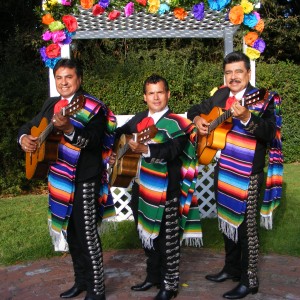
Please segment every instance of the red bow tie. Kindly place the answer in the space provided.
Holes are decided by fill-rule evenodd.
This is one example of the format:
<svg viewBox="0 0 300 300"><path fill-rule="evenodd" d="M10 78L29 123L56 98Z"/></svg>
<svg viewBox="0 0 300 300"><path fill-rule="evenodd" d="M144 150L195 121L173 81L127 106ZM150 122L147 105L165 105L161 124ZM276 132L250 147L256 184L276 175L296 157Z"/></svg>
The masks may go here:
<svg viewBox="0 0 300 300"><path fill-rule="evenodd" d="M231 96L233 97L229 97L226 102L225 110L226 110L230 109L232 105L236 100L235 96Z"/></svg>
<svg viewBox="0 0 300 300"><path fill-rule="evenodd" d="M62 108L68 105L69 101L67 99L63 99L59 101L55 104L54 109L54 113L56 114L60 112Z"/></svg>

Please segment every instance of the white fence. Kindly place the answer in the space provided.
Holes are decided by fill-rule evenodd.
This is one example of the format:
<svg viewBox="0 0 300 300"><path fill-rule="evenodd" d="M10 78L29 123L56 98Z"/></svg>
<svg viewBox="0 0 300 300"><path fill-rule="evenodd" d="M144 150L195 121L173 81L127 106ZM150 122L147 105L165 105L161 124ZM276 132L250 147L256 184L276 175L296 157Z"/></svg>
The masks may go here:
<svg viewBox="0 0 300 300"><path fill-rule="evenodd" d="M213 187L213 180L214 164L211 164L207 166L199 165L199 173L197 182L195 192L199 202L199 208L202 218L210 217L211 218L216 217L216 207L214 194ZM131 185L127 188L112 187L111 189L115 204L117 215L117 220L120 221L129 219L132 220L132 213L131 209L128 205L131 199ZM118 126L122 125L133 116L129 115L118 115L117 118L118 122Z"/></svg>

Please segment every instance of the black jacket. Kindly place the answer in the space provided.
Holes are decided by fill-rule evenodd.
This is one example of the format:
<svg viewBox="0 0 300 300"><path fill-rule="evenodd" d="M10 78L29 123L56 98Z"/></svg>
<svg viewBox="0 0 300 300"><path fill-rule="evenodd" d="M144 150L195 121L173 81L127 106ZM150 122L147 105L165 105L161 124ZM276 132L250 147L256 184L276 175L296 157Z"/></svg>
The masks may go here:
<svg viewBox="0 0 300 300"><path fill-rule="evenodd" d="M85 138L88 142L85 148L82 148L81 151L76 170L76 181L83 181L98 175L102 173L102 143L106 121L102 110L99 110L99 113L92 118L84 128L79 128L75 126L75 132L73 140L71 141L65 136L66 141L70 142L71 144L75 145L80 137ZM47 118L48 122L51 121L54 111L54 106L62 97L50 97L45 101L41 110L35 117L20 128L18 134L18 142L23 134L30 134L32 126L38 127L43 117ZM77 97L83 91L79 91L74 97Z"/></svg>
<svg viewBox="0 0 300 300"><path fill-rule="evenodd" d="M149 147L151 155L149 158L145 158L147 162L151 162L151 160L160 159L167 161L168 173L169 180L168 187L168 198L178 197L180 193L180 170L182 163L179 157L183 150L185 146L188 139L188 135L185 135L174 139L170 139L168 142L159 144L149 144ZM141 122L141 121L148 116L148 110L146 110L137 114L124 125L116 129L116 138L120 137L123 134L131 134L137 132L137 124ZM164 116L165 116L171 113L169 109Z"/></svg>
<svg viewBox="0 0 300 300"><path fill-rule="evenodd" d="M253 165L252 174L254 174L262 172L265 165L265 160L266 150L269 142L274 138L276 130L276 119L274 113L274 101L272 100L269 104L267 108L262 117L255 116L254 114L251 114L251 118L247 126L244 126L245 130L253 133L256 138L257 142L254 158ZM211 97L203 101L199 104L193 106L187 111L187 116L190 120L194 120L195 117L201 114L209 114L213 107L219 107L224 108L226 104L226 100L228 99L230 92L229 88L221 88ZM245 92L245 96L246 95L255 88L249 84Z"/></svg>

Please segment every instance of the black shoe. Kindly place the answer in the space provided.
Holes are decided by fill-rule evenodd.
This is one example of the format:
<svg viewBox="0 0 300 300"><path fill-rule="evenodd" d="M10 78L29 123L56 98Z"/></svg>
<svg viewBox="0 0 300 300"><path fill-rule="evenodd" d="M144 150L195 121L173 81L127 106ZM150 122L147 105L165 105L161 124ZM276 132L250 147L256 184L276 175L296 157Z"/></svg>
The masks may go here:
<svg viewBox="0 0 300 300"><path fill-rule="evenodd" d="M227 273L224 271L222 271L216 274L211 275L207 275L204 277L208 280L216 282L222 282L226 280L231 279L234 281L239 281L240 279L240 277L239 276L235 276Z"/></svg>
<svg viewBox="0 0 300 300"><path fill-rule="evenodd" d="M176 298L178 292L173 290L170 290L160 289L159 293L156 295L155 300L168 300L174 298L172 297Z"/></svg>
<svg viewBox="0 0 300 300"><path fill-rule="evenodd" d="M84 299L85 300L106 300L105 294L97 295L90 295L88 293Z"/></svg>
<svg viewBox="0 0 300 300"><path fill-rule="evenodd" d="M73 287L66 291L60 294L60 297L63 298L72 298L77 296L84 291L83 289L79 288L75 285Z"/></svg>
<svg viewBox="0 0 300 300"><path fill-rule="evenodd" d="M225 293L223 296L224 298L231 299L240 299L245 297L249 294L256 294L258 291L258 287L250 288L240 283L235 287L235 288L230 291Z"/></svg>
<svg viewBox="0 0 300 300"><path fill-rule="evenodd" d="M131 287L131 290L138 291L145 291L149 289L154 286L156 286L158 289L160 286L160 284L159 283L155 283L149 282L145 280L143 283L135 285Z"/></svg>

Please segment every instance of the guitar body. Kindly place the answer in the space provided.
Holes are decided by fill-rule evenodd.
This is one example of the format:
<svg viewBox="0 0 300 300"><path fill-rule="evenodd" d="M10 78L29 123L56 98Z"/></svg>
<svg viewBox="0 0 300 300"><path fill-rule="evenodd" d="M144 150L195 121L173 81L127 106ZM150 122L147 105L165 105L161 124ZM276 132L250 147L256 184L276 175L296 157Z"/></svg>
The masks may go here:
<svg viewBox="0 0 300 300"><path fill-rule="evenodd" d="M36 142L37 143L37 147L35 152L26 152L25 159L26 164L25 166L27 179L42 179L46 177L48 172L49 163L57 161L58 151L58 145L62 137L62 132L55 129L52 123L49 124L47 118L42 118L42 119L38 127L33 126L31 129L31 135L38 138ZM60 112L63 116L68 116L76 114L83 106L85 102L85 99L83 95L79 95L78 97L72 100L70 104L62 108Z"/></svg>
<svg viewBox="0 0 300 300"><path fill-rule="evenodd" d="M49 135L49 137L44 142L37 146L37 150L34 152L26 152L26 179L42 179L46 177L48 173L49 163L56 161L58 152L58 144L62 136L62 134L58 132ZM39 137L41 133L45 130L48 125L48 122L46 118L43 118L40 123L38 127L33 126L31 129L31 135L35 137Z"/></svg>
<svg viewBox="0 0 300 300"><path fill-rule="evenodd" d="M141 154L132 152L127 142L131 139L139 143L145 143L149 140L155 136L158 131L155 125L151 125L138 133L133 133L133 135L129 135L123 134L116 143L113 152L116 153L116 160L112 168L112 171L110 177L110 185L113 186L127 188L134 177L136 177L139 163L140 156Z"/></svg>
<svg viewBox="0 0 300 300"><path fill-rule="evenodd" d="M212 160L216 154L217 151L224 148L227 134L231 129L233 124L232 123L232 118L229 118L222 123L215 129L208 134L204 136L202 135L197 138L199 139L198 144L197 155L199 164L208 165ZM201 114L200 116L210 123L217 118L223 114L223 110L218 107L214 107L211 112L207 115Z"/></svg>
<svg viewBox="0 0 300 300"><path fill-rule="evenodd" d="M140 154L134 153L129 149L125 152L127 153L119 159L117 159L113 167L112 174L110 178L110 185L113 186L127 188L132 180L136 175L140 156ZM132 137L131 135L127 135L123 134L118 141L114 150L117 155L123 150L127 143Z"/></svg>

